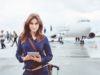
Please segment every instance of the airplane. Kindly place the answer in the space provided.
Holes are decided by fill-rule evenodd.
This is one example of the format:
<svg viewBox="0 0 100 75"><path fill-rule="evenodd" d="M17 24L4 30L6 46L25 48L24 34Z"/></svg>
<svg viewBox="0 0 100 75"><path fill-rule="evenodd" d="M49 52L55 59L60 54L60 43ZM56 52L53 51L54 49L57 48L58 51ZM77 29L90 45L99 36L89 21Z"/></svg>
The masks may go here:
<svg viewBox="0 0 100 75"><path fill-rule="evenodd" d="M56 31L51 31L51 35L50 36L51 40L49 41L54 42L56 38L56 42L59 42L63 44L62 36L63 37L74 37L75 38L75 42L79 42L80 44L84 44L84 39L91 39L95 37L95 33L93 32L91 32L91 30L90 23L91 25L90 20L86 19L81 19L83 20L80 20L75 24L74 25L62 26L59 27L59 26L54 30Z"/></svg>

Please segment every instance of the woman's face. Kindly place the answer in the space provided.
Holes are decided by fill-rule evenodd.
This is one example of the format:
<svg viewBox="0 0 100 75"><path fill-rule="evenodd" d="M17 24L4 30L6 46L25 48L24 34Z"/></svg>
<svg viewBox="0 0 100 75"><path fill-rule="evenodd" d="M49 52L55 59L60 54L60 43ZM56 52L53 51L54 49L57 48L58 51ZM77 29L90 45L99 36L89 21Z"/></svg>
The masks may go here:
<svg viewBox="0 0 100 75"><path fill-rule="evenodd" d="M29 27L31 32L36 33L37 32L39 28L39 24L37 20L37 19L34 18L34 20L33 18L29 24Z"/></svg>

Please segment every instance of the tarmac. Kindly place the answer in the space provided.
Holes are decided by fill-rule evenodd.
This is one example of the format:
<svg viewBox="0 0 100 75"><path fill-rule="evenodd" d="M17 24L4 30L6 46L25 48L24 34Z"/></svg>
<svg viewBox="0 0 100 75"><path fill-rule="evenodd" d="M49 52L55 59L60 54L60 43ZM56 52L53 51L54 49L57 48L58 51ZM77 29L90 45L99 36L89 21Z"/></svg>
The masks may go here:
<svg viewBox="0 0 100 75"><path fill-rule="evenodd" d="M66 38L68 39L64 39L64 44L63 44L56 42L50 42L51 47L53 55L53 60L49 63L59 66L60 69L58 75L100 75L100 44L99 46L100 42L100 38L96 38L91 40L85 40L85 44L84 45L80 45L80 44L75 42L73 38ZM8 43L6 49L0 49L0 75L22 75L22 74L24 70L22 69L23 67L23 63L19 63L17 60L15 56L16 51L16 47L14 44L14 47L10 47ZM53 75L57 75L57 71L54 67L53 71Z"/></svg>

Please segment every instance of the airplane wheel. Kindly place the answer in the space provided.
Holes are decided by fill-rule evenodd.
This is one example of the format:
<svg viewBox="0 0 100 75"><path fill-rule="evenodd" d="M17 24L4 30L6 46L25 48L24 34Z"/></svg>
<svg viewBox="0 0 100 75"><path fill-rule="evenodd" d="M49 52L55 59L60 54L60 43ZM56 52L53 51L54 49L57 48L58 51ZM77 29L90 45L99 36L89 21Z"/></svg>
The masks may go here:
<svg viewBox="0 0 100 75"><path fill-rule="evenodd" d="M84 44L84 40L82 40L81 39L80 44Z"/></svg>

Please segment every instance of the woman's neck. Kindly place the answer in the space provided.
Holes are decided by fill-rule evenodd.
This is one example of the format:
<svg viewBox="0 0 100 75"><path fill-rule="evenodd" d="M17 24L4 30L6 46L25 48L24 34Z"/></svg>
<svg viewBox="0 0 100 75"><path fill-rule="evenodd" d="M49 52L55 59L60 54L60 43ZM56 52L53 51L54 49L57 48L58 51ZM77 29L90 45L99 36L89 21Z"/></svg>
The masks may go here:
<svg viewBox="0 0 100 75"><path fill-rule="evenodd" d="M35 41L36 37L35 34L37 34L32 32L31 33L32 37Z"/></svg>

